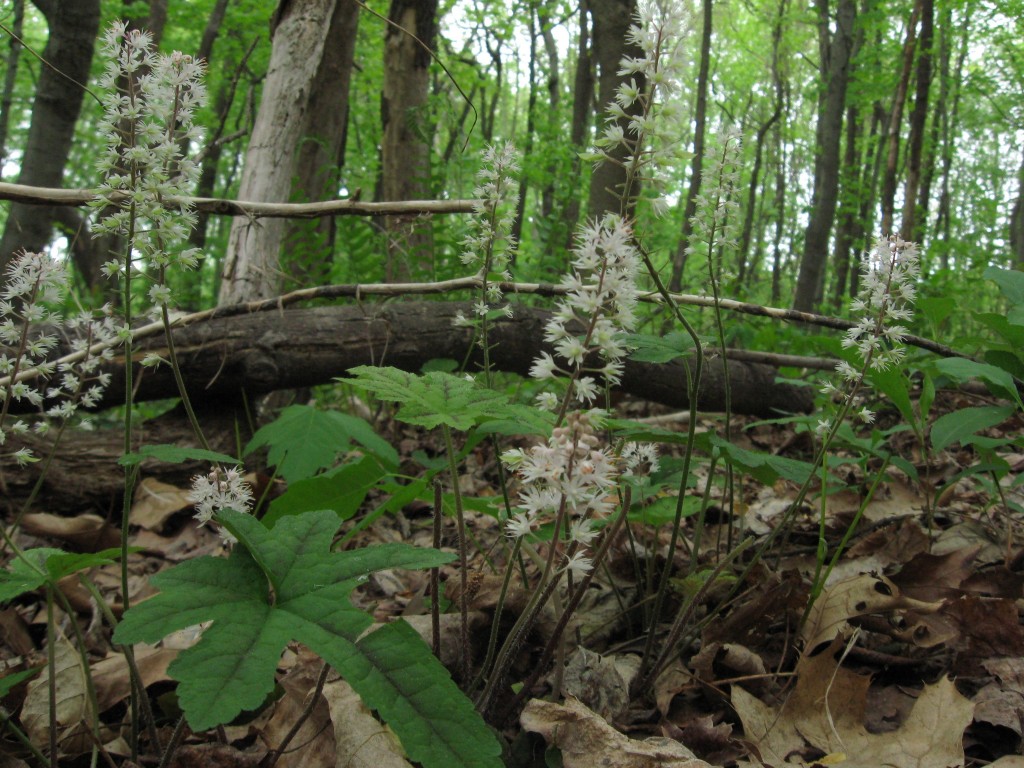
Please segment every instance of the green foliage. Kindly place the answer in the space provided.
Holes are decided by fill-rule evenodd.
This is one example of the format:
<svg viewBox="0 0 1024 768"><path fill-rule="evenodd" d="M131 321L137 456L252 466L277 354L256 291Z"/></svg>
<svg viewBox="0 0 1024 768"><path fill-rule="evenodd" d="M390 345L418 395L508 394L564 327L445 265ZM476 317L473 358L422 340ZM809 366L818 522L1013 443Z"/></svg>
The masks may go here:
<svg viewBox="0 0 1024 768"><path fill-rule="evenodd" d="M13 559L8 568L0 572L0 603L8 601L24 593L34 590L47 583L54 585L62 578L86 569L115 562L120 553L120 549L110 549L95 553L78 554L65 552L59 549L43 547L25 551L22 555Z"/></svg>
<svg viewBox="0 0 1024 768"><path fill-rule="evenodd" d="M214 463L233 465L238 463L237 459L221 453L194 447L186 447L164 444L145 446L141 447L138 452L126 454L120 458L118 463L123 466L135 466L148 459L153 459L160 462L177 464L189 461L204 461Z"/></svg>
<svg viewBox="0 0 1024 768"><path fill-rule="evenodd" d="M311 477L321 470L331 466L337 461L338 455L351 449L354 441L389 466L398 466L398 456L393 447L377 434L364 419L335 411L321 411L306 405L293 405L283 410L277 419L257 431L244 449L246 455L269 445L268 462L277 468L277 473L289 483Z"/></svg>
<svg viewBox="0 0 1024 768"><path fill-rule="evenodd" d="M349 371L355 377L351 383L368 391L380 398L396 402L401 406L396 416L400 421L429 428L445 425L464 432L481 419L514 419L518 411L509 407L508 399L505 395L480 386L476 382L438 371L432 371L420 376L391 367L359 366Z"/></svg>
<svg viewBox="0 0 1024 768"><path fill-rule="evenodd" d="M1012 415L1015 409L1011 406L982 406L962 409L939 417L933 424L931 430L931 440L934 450L941 450L956 442L961 442L980 431L997 425Z"/></svg>
<svg viewBox="0 0 1024 768"><path fill-rule="evenodd" d="M269 511L263 518L265 524L272 525L281 517L315 510L330 509L336 513L340 521L349 519L357 512L368 494L389 472L376 456L368 455L317 476L300 480L290 484L286 492L271 503Z"/></svg>
<svg viewBox="0 0 1024 768"><path fill-rule="evenodd" d="M331 552L331 542L339 520L332 511L319 511L281 518L272 530L247 515L225 510L217 519L240 541L228 558L200 557L153 576L152 581L162 592L129 610L114 634L117 643L155 642L171 632L212 620L198 644L182 652L168 670L179 682L179 700L191 728L202 731L230 721L243 710L258 707L273 688L275 670L285 644L292 640L305 643L346 678L368 706L378 711L401 739L410 758L427 766L500 766L498 743L418 635L401 620L364 635L373 618L353 606L348 595L369 573L386 568L433 568L453 559L446 553L398 544L387 544L346 552Z"/></svg>

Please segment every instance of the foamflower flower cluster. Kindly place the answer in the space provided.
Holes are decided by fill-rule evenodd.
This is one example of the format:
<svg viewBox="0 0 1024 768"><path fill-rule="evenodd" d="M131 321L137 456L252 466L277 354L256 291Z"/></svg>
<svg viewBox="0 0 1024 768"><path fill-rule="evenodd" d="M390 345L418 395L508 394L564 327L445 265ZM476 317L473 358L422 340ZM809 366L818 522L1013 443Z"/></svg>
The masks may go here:
<svg viewBox="0 0 1024 768"><path fill-rule="evenodd" d="M830 381L822 385L822 392L831 395L839 394L848 399L857 388L868 370L884 371L899 365L906 354L902 342L908 331L906 324L913 316L912 305L916 295L916 282L920 275L919 257L915 243L905 241L896 234L878 239L872 250L865 254L861 266L863 277L858 297L851 303L851 309L861 317L855 326L847 331L842 342L843 347L856 350L860 363L859 367L843 360L835 368L844 382L840 388ZM856 413L862 422L871 423L874 415L868 408L862 408ZM831 425L826 421L821 421L816 429L819 435L826 433Z"/></svg>
<svg viewBox="0 0 1024 768"><path fill-rule="evenodd" d="M499 281L511 281L512 277L508 270L512 255L518 245L511 234L518 201L518 191L513 179L520 169L519 156L511 141L500 146L492 145L485 151L481 168L477 176L478 186L473 190L477 200L474 206L474 218L473 231L461 242L464 248L460 258L464 265L478 267L478 275L484 282L484 293L474 306L474 315L478 318L486 316L492 307L502 301L503 295ZM471 326L476 322L459 311L454 322L458 326ZM511 316L511 309L507 306L503 309L506 315Z"/></svg>
<svg viewBox="0 0 1024 768"><path fill-rule="evenodd" d="M636 283L640 257L632 243L632 230L622 218L610 214L600 222L584 227L573 252L572 274L564 276L561 284L567 291L545 328L545 340L555 347L555 355L546 352L536 359L529 373L538 380L553 379L559 374L571 377L572 396L581 404L590 405L599 392L597 380L591 374L598 374L607 384L617 384L621 379L624 359L629 350L625 335L635 328L635 310L638 292ZM554 409L558 404L557 395L546 391L537 399L543 407ZM587 363L595 355L602 363L597 367Z"/></svg>
<svg viewBox="0 0 1024 768"><path fill-rule="evenodd" d="M172 249L171 245L185 242L196 218L183 198L194 188L199 172L196 162L181 150L199 141L200 133L194 122L195 109L205 103L204 64L180 52L165 55L154 52L152 36L144 31L127 29L125 22L115 22L102 39L102 54L109 63L100 81L105 112L98 129L108 145L96 164L104 180L92 205L102 213L97 231L132 235L132 246L147 266L192 268L197 264L198 252L191 248ZM170 298L168 288L160 281L150 290L150 298L156 305L166 304ZM120 275L125 265L115 260L106 263L102 269L107 276Z"/></svg>
<svg viewBox="0 0 1024 768"><path fill-rule="evenodd" d="M214 467L207 475L194 475L188 499L195 505L195 518L200 526L207 524L217 512L226 509L247 513L251 510L253 499L251 487L242 478L241 472L237 467L225 469ZM219 536L227 543L234 543L235 539L230 533L222 529Z"/></svg>
<svg viewBox="0 0 1024 768"><path fill-rule="evenodd" d="M615 458L602 444L596 433L605 415L600 409L570 413L564 426L555 428L548 441L525 450L513 449L502 454L502 461L522 482L517 513L506 522L506 533L514 539L533 533L542 523L564 516L567 521L569 540L580 545L572 558L566 558L565 569L584 574L591 566L585 550L596 535L591 521L594 516L603 517L612 511L615 503L611 494L620 473Z"/></svg>
<svg viewBox="0 0 1024 768"><path fill-rule="evenodd" d="M20 418L9 424L7 419L12 403L18 402L37 407L45 416L66 421L76 414L80 406L96 406L110 380L110 374L98 370L102 362L113 359L113 347L107 345L99 355L83 354L77 362L56 363L47 359L57 346L58 340L53 328L63 326L68 329L73 352L86 352L93 344L112 341L118 333L109 312L99 319L86 312L67 321L50 309L52 305L63 301L69 283L67 266L43 253L25 251L15 256L8 265L0 298L0 343L16 353L0 355L0 445L5 445L8 434L23 435L30 431L45 433L50 425L46 418L36 418L30 422ZM30 449L20 448L9 456L21 466L35 459ZM31 371L32 378L22 378Z"/></svg>

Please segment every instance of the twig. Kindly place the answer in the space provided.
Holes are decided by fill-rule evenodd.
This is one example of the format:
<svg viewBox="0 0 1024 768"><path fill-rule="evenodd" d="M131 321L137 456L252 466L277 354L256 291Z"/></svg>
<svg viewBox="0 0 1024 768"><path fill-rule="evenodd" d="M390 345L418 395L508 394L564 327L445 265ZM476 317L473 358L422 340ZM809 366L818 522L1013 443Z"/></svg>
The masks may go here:
<svg viewBox="0 0 1024 768"><path fill-rule="evenodd" d="M195 210L215 214L245 216L252 219L267 218L310 219L332 216L360 215L364 216L471 213L477 200L440 200L365 202L349 199L307 203L284 203L241 201L231 199L169 196L164 200L167 205L187 204ZM0 200L10 200L26 204L76 206L85 206L97 199L95 193L88 189L47 188L0 182ZM117 203L120 198L116 194L110 196L111 202Z"/></svg>

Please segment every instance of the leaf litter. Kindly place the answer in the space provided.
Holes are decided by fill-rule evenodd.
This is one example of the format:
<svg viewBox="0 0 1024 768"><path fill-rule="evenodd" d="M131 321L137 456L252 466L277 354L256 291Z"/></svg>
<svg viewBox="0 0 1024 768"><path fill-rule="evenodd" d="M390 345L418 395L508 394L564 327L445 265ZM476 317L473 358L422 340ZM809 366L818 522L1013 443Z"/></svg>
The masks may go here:
<svg viewBox="0 0 1024 768"><path fill-rule="evenodd" d="M578 616L561 673L548 675L529 696L519 719L501 724L510 744L507 765L540 766L539 755L556 750L564 766L880 766L923 768L974 765L1019 766L1024 718L1024 631L1021 627L1022 559L1005 541L1006 520L976 485L960 480L948 484L927 518L923 496L900 472L893 472L866 508L857 534L804 619L818 513L809 509L795 520L788 548L777 561L757 564L726 606L715 603L730 593L710 594L695 616L699 630L648 691L630 691L639 622L636 552L648 566L685 571L685 557L671 564L643 557L665 541L638 527L614 547L607 574L595 580L593 600ZM229 729L228 744L214 745L204 734L189 734L178 757L190 764L256 765L312 704L312 713L279 765L409 765L397 738L333 670L319 693L315 682L322 662L302 645L292 642L277 664L278 692ZM132 540L144 550L131 556L133 605L153 591L149 576L221 546L215 534L189 524L185 489L145 480L137 497ZM352 601L386 620L405 615L425 640L430 638L427 587L420 573L388 569L353 593ZM97 687L102 741L112 755L123 755L128 678L123 655L109 646L109 631L90 649L89 664ZM501 585L487 565L502 531L485 512L467 512L469 524L480 521L470 583L473 654L483 654ZM61 753L69 757L91 750L93 737L83 733L88 714L80 657L59 640L58 723ZM179 707L167 666L201 637L198 632L135 651L147 691L165 717L160 736L165 742ZM26 647L45 621L40 603L25 599L5 621L12 623L4 649L4 675L46 665L43 644ZM778 524L795 487L784 478L765 484L746 478L740 508L749 532L762 536ZM111 540L102 519L66 524L44 517L20 536L73 550L96 551ZM428 541L429 504L412 503L356 533L357 541ZM36 745L45 748L49 714L41 700L48 679L44 668L32 681L16 683L7 694ZM833 546L862 499L853 488L827 498L827 534ZM481 444L462 479L465 490L480 492L495 464ZM557 616L542 620L513 672L525 678ZM117 603L117 566L99 564L90 574L112 603ZM457 622L445 613L443 661L458 670ZM529 596L512 588L501 621L513 621ZM949 449L943 474L950 478L972 455ZM787 429L759 429L758 438L797 445ZM97 625L97 618L80 599L68 621ZM701 556L708 558L726 527L709 526ZM446 563L447 600L458 603L456 570ZM420 450L436 437L428 431L404 442ZM455 551L448 532L442 551ZM556 687L555 701L541 701Z"/></svg>

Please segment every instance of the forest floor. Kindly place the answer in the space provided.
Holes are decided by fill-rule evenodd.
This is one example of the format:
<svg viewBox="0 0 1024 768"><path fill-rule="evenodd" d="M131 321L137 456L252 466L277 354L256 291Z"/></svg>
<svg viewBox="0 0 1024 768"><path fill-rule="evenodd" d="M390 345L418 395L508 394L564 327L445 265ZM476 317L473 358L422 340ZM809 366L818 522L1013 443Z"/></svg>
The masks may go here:
<svg viewBox="0 0 1024 768"><path fill-rule="evenodd" d="M1006 504L1021 503L1024 454L1002 455L1011 468L999 493L988 474L976 472L980 458L969 448L950 449L925 461L910 431L891 435L888 446L917 468L930 492L891 465L869 498L880 461L855 461L833 468L847 488L827 497L823 520L818 500L810 497L753 568L741 561L704 584L720 557L745 536L761 542L782 520L796 495L796 485L782 478L770 483L736 473L733 515L722 501L723 473L717 469L698 553L692 553L695 517L685 518L681 548L665 562L671 524L643 524L641 508L612 548L558 654L559 674L544 672L522 706L491 723L506 740L505 763L512 766L886 766L923 768L968 765L1020 766L1024 720L1024 523ZM280 660L276 692L263 708L212 732L186 733L171 766L266 766L270 752L300 720L302 726L275 764L311 768L408 765L396 741L340 677L331 673L313 701L323 662L297 643ZM28 593L0 613L4 673L46 665L46 625L56 628L58 739L62 765L88 765L93 736L82 726L87 680L72 641L72 622L85 640L108 765L130 765L127 735L128 668L91 596L75 577L61 585L75 616L48 611L41 594ZM148 577L186 559L224 552L219 536L193 522L187 489L143 479L132 514L131 602L154 593ZM474 661L485 656L509 547L501 525L491 516L469 510L469 618ZM388 570L376 573L358 590L354 601L382 623L402 616L430 641L428 572ZM680 652L648 691L629 693L644 647L653 587L667 566L672 576L662 640L671 618L689 611ZM168 664L201 633L193 628L136 650L136 661L166 744L178 714ZM17 538L22 546L57 546L73 551L117 539L116 526L99 519L29 517ZM430 547L433 513L428 502L416 502L359 530L346 547L398 541ZM3 711L41 748L49 743L49 688L43 676L7 689ZM809 458L810 439L791 425L736 419L731 426L735 445L784 457ZM497 463L488 443L481 443L462 464L461 490L469 498L495 497ZM450 610L442 616L442 661L459 676L458 563L442 568ZM512 668L512 682L529 677L557 619L553 608L543 615ZM406 458L416 450L441 453L440 436L393 422L378 426ZM844 552L808 611L822 521L830 555L853 527ZM91 579L119 612L120 568L114 565L93 569ZM8 731L0 745L3 767L34 764ZM513 580L501 617L510 626L530 595ZM1023 433L1021 413L985 434L992 438ZM959 393L939 393L942 411L964 406ZM653 414L644 404L626 403L629 418L641 420ZM697 465L699 499L709 479L706 460ZM723 431L722 418L708 415L699 429ZM444 549L458 548L454 525L447 524ZM665 491L649 499L652 517L667 496ZM265 485L271 472L264 466L249 477ZM659 427L674 423L658 414Z"/></svg>

